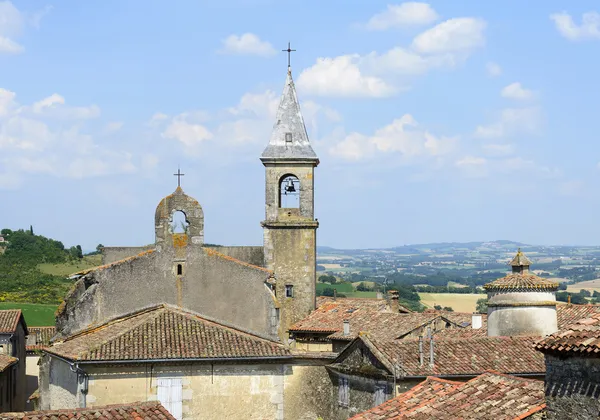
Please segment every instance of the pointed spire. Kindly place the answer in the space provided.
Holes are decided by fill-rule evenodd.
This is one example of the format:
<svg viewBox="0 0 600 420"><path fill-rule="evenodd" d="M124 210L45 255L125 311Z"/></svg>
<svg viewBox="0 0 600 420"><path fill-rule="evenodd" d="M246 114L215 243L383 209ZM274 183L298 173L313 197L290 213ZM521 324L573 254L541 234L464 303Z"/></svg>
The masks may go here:
<svg viewBox="0 0 600 420"><path fill-rule="evenodd" d="M277 112L276 119L269 144L262 154L261 158L266 159L304 159L319 160L311 146L309 141L297 96L292 76L291 67L288 67L286 82Z"/></svg>

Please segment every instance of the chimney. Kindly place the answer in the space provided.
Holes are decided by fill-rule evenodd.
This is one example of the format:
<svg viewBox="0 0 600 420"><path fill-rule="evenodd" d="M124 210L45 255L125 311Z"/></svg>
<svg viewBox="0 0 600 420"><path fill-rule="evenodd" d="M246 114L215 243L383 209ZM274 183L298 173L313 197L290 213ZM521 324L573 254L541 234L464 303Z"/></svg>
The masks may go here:
<svg viewBox="0 0 600 420"><path fill-rule="evenodd" d="M430 367L433 368L434 366L434 339L432 335L430 338Z"/></svg>
<svg viewBox="0 0 600 420"><path fill-rule="evenodd" d="M389 292L388 290L389 304L389 308L391 312L395 313L399 313L399 292L395 290L390 290Z"/></svg>
<svg viewBox="0 0 600 420"><path fill-rule="evenodd" d="M380 291L378 291L376 295L376 298L379 299L383 299L383 293Z"/></svg>
<svg viewBox="0 0 600 420"><path fill-rule="evenodd" d="M350 335L350 321L348 320L344 320L343 323L343 335L346 336Z"/></svg>
<svg viewBox="0 0 600 420"><path fill-rule="evenodd" d="M337 298L337 289L334 288L333 291L333 300L335 301Z"/></svg>
<svg viewBox="0 0 600 420"><path fill-rule="evenodd" d="M424 362L423 345L423 336L419 336L419 364L422 368Z"/></svg>
<svg viewBox="0 0 600 420"><path fill-rule="evenodd" d="M570 306L571 302L571 296L572 295L568 294L568 302L567 302Z"/></svg>
<svg viewBox="0 0 600 420"><path fill-rule="evenodd" d="M471 320L472 329L478 329L482 328L482 315L477 313L473 313L472 316L472 322Z"/></svg>

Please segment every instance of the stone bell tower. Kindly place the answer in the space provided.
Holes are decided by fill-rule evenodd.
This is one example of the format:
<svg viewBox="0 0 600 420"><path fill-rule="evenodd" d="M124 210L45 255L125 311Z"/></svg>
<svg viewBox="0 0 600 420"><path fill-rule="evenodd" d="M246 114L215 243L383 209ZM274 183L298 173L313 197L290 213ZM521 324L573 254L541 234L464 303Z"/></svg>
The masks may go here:
<svg viewBox="0 0 600 420"><path fill-rule="evenodd" d="M307 316L316 307L316 231L319 222L314 218L314 170L320 162L310 144L300 109L292 77L291 67L288 67L287 77L277 114L270 141L260 158L266 170L266 188L265 193L266 211L265 220L261 223L264 229L265 264L268 269L273 270L276 278L276 296L279 307L279 336L283 342L287 343L289 326Z"/></svg>

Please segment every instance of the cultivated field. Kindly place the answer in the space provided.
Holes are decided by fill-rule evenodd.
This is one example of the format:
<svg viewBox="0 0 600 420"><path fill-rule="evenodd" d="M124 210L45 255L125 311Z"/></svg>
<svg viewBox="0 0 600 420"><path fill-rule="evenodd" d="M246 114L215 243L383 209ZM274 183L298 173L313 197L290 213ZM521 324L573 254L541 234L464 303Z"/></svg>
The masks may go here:
<svg viewBox="0 0 600 420"><path fill-rule="evenodd" d="M482 298L486 298L487 294L466 294L444 293L419 293L422 303L427 306L433 308L435 304L444 307L448 306L453 308L457 312L474 312L476 307L476 301Z"/></svg>
<svg viewBox="0 0 600 420"><path fill-rule="evenodd" d="M78 261L74 262L70 262L58 264L39 264L38 267L43 273L60 276L68 276L79 271L98 266L101 264L101 255L94 255L92 256L86 256L82 259Z"/></svg>
<svg viewBox="0 0 600 420"><path fill-rule="evenodd" d="M600 292L600 279L595 279L597 280L593 280L582 282L577 283L570 285L568 285L567 290L569 292L578 293L581 289L585 289L590 291L592 292L595 290Z"/></svg>
<svg viewBox="0 0 600 420"><path fill-rule="evenodd" d="M12 303L14 302L0 302L0 310L9 309L21 309L23 313L26 322L28 326L51 326L55 325L55 319L54 315L58 305L48 304Z"/></svg>

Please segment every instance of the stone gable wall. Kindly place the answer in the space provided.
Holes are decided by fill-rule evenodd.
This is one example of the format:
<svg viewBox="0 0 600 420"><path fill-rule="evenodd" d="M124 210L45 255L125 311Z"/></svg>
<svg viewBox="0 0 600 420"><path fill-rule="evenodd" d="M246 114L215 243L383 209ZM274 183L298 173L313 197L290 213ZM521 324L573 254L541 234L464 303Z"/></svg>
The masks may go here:
<svg viewBox="0 0 600 420"><path fill-rule="evenodd" d="M551 355L546 355L546 399L548 419L568 419L579 420L596 418L600 417L600 358L594 357L571 357L563 358Z"/></svg>

